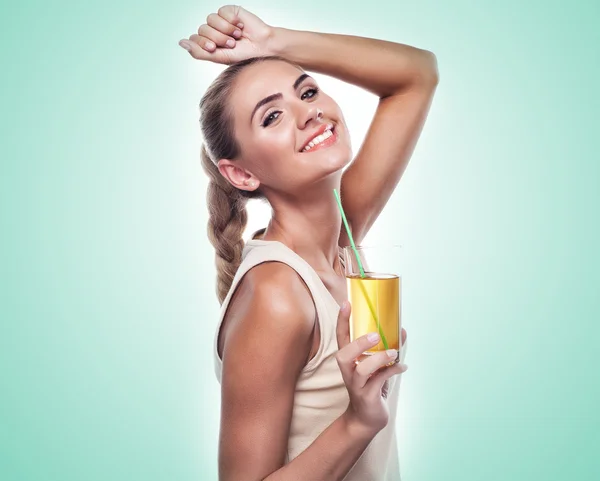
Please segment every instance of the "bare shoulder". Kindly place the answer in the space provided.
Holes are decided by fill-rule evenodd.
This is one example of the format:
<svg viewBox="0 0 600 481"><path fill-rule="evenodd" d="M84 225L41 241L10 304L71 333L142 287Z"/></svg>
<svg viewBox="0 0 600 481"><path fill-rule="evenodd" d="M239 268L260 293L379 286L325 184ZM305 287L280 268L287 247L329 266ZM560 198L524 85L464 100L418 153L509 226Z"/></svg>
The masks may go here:
<svg viewBox="0 0 600 481"><path fill-rule="evenodd" d="M282 466L285 461L296 383L309 355L316 314L310 292L295 270L283 263L270 261L254 267L241 280L232 299L233 309L228 315L228 331L224 341L223 358L219 460L220 479L262 479Z"/></svg>
<svg viewBox="0 0 600 481"><path fill-rule="evenodd" d="M224 321L221 347L224 352L231 336L235 330L244 336L252 336L255 329L259 335L266 335L286 332L299 340L305 336L311 336L316 320L316 311L310 291L298 273L291 267L285 263L274 261L270 261L259 264L248 271L241 280L231 300Z"/></svg>
<svg viewBox="0 0 600 481"><path fill-rule="evenodd" d="M311 294L304 281L294 269L285 263L276 261L269 261L256 266L247 273L239 287L252 297L252 303L257 307L266 309L269 313L277 315L290 315L293 319L306 321L295 327L299 329L308 327L312 329L315 316L315 309Z"/></svg>

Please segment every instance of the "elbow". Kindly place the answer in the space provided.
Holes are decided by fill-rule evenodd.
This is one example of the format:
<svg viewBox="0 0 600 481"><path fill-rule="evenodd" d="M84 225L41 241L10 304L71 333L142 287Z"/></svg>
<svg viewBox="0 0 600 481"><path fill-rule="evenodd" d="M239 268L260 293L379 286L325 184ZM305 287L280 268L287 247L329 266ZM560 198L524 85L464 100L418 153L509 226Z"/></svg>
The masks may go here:
<svg viewBox="0 0 600 481"><path fill-rule="evenodd" d="M423 50L423 65L420 76L422 83L434 89L436 88L439 82L439 73L436 55L432 52L427 50Z"/></svg>

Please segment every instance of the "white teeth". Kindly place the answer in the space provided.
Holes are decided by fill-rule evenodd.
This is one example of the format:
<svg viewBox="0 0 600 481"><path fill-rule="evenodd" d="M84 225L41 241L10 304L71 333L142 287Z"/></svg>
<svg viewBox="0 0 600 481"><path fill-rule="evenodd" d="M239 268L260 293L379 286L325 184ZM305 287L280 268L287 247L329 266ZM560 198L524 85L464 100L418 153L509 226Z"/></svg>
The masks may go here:
<svg viewBox="0 0 600 481"><path fill-rule="evenodd" d="M327 139L333 135L331 130L326 130L324 133L316 137L311 141L307 144L307 145L303 150L303 151L307 151L314 147L316 145L322 142Z"/></svg>

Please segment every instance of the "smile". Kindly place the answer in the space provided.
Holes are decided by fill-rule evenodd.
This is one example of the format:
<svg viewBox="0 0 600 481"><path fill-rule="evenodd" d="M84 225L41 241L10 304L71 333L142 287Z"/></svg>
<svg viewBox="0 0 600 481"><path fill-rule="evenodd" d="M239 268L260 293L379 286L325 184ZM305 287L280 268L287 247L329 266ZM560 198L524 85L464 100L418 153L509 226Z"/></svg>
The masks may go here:
<svg viewBox="0 0 600 481"><path fill-rule="evenodd" d="M326 130L323 134L319 135L309 142L300 152L302 153L313 152L320 149L328 147L336 143L338 136L334 126L330 129Z"/></svg>

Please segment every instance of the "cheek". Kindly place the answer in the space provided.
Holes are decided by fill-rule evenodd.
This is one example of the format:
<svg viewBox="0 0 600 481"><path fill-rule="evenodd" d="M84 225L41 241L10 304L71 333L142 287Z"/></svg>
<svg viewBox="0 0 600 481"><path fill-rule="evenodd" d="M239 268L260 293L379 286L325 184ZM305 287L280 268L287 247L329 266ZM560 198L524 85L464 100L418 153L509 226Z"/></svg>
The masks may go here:
<svg viewBox="0 0 600 481"><path fill-rule="evenodd" d="M276 156L280 156L282 152L288 152L295 148L294 131L286 126L281 125L270 129L265 129L257 139L257 145L260 149L262 154L269 157Z"/></svg>
<svg viewBox="0 0 600 481"><path fill-rule="evenodd" d="M266 183L278 183L289 176L289 171L290 159L294 152L295 141L289 131L282 129L276 132L274 128L271 132L263 132L255 137L248 151L252 160L250 169Z"/></svg>
<svg viewBox="0 0 600 481"><path fill-rule="evenodd" d="M336 101L331 97L330 96L326 96L325 105L325 107L329 109L330 112L335 113L339 116L342 117L342 112L340 107Z"/></svg>

